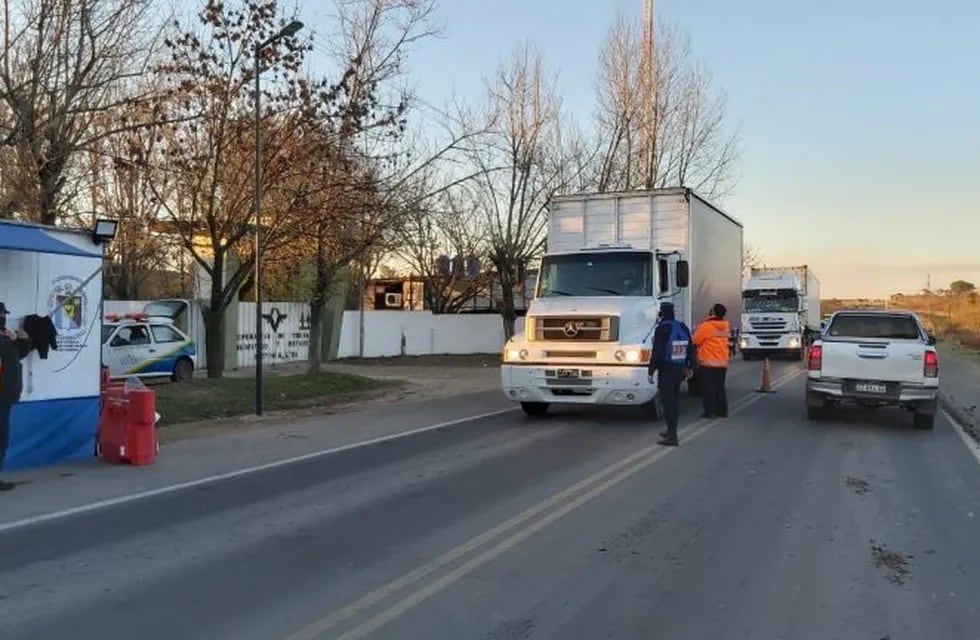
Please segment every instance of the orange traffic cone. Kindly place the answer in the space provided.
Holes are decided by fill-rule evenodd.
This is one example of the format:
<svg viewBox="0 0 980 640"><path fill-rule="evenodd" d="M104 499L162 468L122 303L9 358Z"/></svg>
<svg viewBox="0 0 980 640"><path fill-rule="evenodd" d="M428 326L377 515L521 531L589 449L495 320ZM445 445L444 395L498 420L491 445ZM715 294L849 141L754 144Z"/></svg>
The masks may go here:
<svg viewBox="0 0 980 640"><path fill-rule="evenodd" d="M768 358L765 358L763 364L761 385L757 392L764 393L772 393L771 380L771 375L770 362Z"/></svg>

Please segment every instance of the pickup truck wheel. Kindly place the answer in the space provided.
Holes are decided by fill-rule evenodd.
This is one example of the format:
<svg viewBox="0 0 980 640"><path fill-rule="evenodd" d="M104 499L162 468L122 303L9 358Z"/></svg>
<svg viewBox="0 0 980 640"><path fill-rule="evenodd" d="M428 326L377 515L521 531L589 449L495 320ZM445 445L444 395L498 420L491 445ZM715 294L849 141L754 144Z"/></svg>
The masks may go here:
<svg viewBox="0 0 980 640"><path fill-rule="evenodd" d="M826 406L815 406L807 405L807 418L811 421L821 421L827 419L828 409Z"/></svg>
<svg viewBox="0 0 980 640"><path fill-rule="evenodd" d="M530 416L542 416L546 414L549 408L549 403L541 402L521 402L521 407L524 413Z"/></svg>
<svg viewBox="0 0 980 640"><path fill-rule="evenodd" d="M914 428L921 430L933 430L935 423L935 413L921 413L917 411L914 414Z"/></svg>

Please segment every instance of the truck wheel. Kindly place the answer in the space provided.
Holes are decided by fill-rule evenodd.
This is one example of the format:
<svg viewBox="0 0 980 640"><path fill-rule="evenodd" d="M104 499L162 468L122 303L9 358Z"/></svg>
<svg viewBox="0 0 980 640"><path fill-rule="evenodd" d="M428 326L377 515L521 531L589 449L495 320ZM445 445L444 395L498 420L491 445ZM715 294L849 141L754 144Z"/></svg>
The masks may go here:
<svg viewBox="0 0 980 640"><path fill-rule="evenodd" d="M921 413L915 410L914 417L914 428L920 430L933 430L935 425L935 413Z"/></svg>
<svg viewBox="0 0 980 640"><path fill-rule="evenodd" d="M541 416L546 414L549 407L549 403L541 402L521 402L521 407L524 413L530 416Z"/></svg>

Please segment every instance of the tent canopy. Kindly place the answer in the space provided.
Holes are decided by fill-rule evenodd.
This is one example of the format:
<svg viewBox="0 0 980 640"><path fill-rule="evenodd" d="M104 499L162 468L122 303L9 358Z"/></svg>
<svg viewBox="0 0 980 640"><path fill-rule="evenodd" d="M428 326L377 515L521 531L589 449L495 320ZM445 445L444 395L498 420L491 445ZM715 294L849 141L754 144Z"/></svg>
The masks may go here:
<svg viewBox="0 0 980 640"><path fill-rule="evenodd" d="M39 253L98 258L102 257L100 253L79 248L58 239L42 227L13 223L1 222L0 227L0 250L23 251Z"/></svg>

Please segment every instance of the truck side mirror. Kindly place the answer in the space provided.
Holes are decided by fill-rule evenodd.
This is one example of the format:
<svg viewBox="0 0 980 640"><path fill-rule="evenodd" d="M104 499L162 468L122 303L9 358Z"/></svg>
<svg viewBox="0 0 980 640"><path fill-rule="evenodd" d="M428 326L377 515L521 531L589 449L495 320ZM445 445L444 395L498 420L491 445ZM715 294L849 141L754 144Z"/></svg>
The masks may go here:
<svg viewBox="0 0 980 640"><path fill-rule="evenodd" d="M931 334L927 334L927 344L930 346L935 346L937 341L935 335Z"/></svg>
<svg viewBox="0 0 980 640"><path fill-rule="evenodd" d="M677 262L676 269L676 284L678 288L685 288L689 286L689 263L685 260L681 260Z"/></svg>

